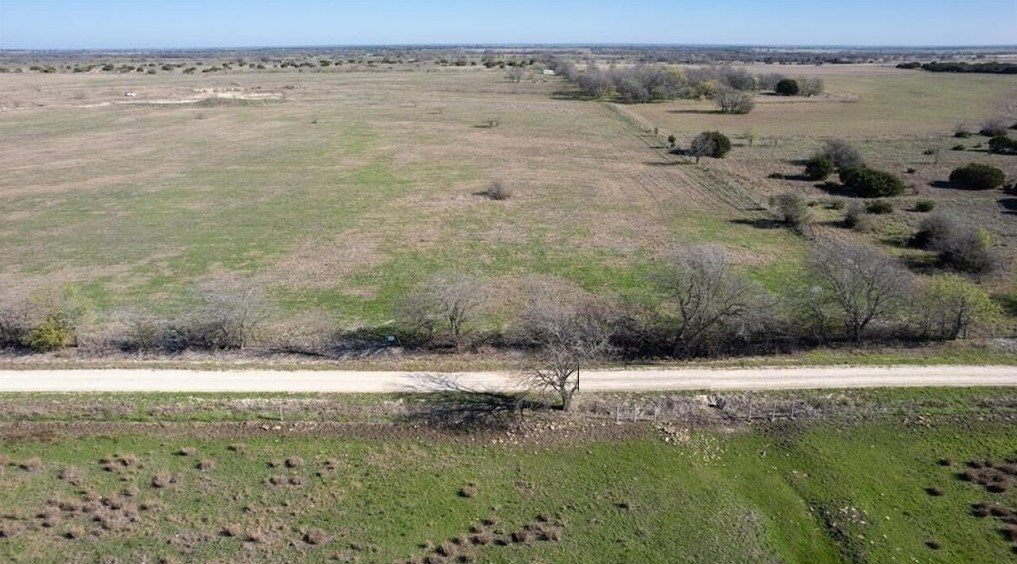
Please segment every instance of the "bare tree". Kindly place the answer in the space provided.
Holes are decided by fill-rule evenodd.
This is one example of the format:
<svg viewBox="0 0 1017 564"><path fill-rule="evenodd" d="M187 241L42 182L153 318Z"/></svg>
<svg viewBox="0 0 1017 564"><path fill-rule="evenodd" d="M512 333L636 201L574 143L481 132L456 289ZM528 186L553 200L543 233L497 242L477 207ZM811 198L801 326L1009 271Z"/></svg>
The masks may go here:
<svg viewBox="0 0 1017 564"><path fill-rule="evenodd" d="M268 317L268 311L257 290L252 287L239 290L209 290L203 296L204 303L196 312L183 321L176 323L172 330L178 343L174 346L181 348L194 348L214 350L242 350L249 346L256 336L258 328Z"/></svg>
<svg viewBox="0 0 1017 564"><path fill-rule="evenodd" d="M461 347L472 317L483 304L486 298L485 287L474 277L456 272L446 272L437 274L428 279L414 292L405 297L397 309L396 314L405 325L412 330L426 333L429 340L433 340L440 329L457 349Z"/></svg>
<svg viewBox="0 0 1017 564"><path fill-rule="evenodd" d="M664 289L669 293L676 309L677 316L672 347L674 356L693 356L701 352L711 336L726 324L745 316L749 311L755 293L753 287L742 277L735 273L725 252L719 247L707 246L684 250L674 254L663 280Z"/></svg>
<svg viewBox="0 0 1017 564"><path fill-rule="evenodd" d="M528 388L551 391L560 397L563 411L571 411L574 394L579 390L578 372L581 364L610 354L613 331L611 310L607 305L583 292L558 285L545 284L532 287L529 303L519 320L524 340L540 348L539 364L525 375L525 382Z"/></svg>
<svg viewBox="0 0 1017 564"><path fill-rule="evenodd" d="M525 75L525 72L523 68L516 66L507 68L509 69L506 72L506 78L510 81L516 83L521 82Z"/></svg>
<svg viewBox="0 0 1017 564"><path fill-rule="evenodd" d="M770 204L775 208L775 212L779 220L787 225L800 234L807 237L811 236L812 213L805 198L797 194L789 193L785 193L770 198Z"/></svg>
<svg viewBox="0 0 1017 564"><path fill-rule="evenodd" d="M717 105L721 113L730 114L747 114L754 108L754 104L751 93L727 88L723 88L718 91L714 97L714 101Z"/></svg>
<svg viewBox="0 0 1017 564"><path fill-rule="evenodd" d="M823 291L817 298L832 303L843 317L843 324L853 340L859 342L864 331L873 321L885 318L894 311L902 299L912 277L893 260L866 246L852 243L828 243L814 248L809 258L809 267Z"/></svg>

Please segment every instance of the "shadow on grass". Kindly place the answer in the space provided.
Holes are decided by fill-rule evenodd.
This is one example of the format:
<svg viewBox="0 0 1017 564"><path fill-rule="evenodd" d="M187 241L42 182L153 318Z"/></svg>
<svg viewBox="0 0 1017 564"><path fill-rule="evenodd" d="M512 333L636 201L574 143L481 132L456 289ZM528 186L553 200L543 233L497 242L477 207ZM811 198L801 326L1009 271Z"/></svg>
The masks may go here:
<svg viewBox="0 0 1017 564"><path fill-rule="evenodd" d="M719 110L689 109L677 109L673 110L667 110L668 113L677 114L701 114L710 115L721 114L723 113Z"/></svg>
<svg viewBox="0 0 1017 564"><path fill-rule="evenodd" d="M461 432L484 430L502 430L516 428L523 423L526 410L548 409L548 404L527 398L525 393L481 390L464 385L454 376L435 374L422 374L414 377L416 381L407 393L417 405L418 409L411 409L404 419L410 422L425 423L439 428Z"/></svg>
<svg viewBox="0 0 1017 564"><path fill-rule="evenodd" d="M1017 215L1017 198L1012 197L1008 198L1003 198L998 200L998 203L1002 209L1004 214Z"/></svg>
<svg viewBox="0 0 1017 564"><path fill-rule="evenodd" d="M758 218L752 219L743 218L739 219L735 219L730 221L731 224L745 225L760 229L768 230L779 229L786 227L784 223L778 220L770 218Z"/></svg>
<svg viewBox="0 0 1017 564"><path fill-rule="evenodd" d="M849 198L854 198L855 194L845 185L832 182L823 182L825 183L816 184L815 187L826 192L830 195Z"/></svg>

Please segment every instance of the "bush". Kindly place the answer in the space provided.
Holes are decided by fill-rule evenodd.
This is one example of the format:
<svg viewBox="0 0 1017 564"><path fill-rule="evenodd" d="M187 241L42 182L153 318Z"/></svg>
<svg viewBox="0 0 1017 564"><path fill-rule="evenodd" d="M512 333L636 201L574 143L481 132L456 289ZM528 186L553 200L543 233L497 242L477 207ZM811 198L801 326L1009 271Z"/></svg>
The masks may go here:
<svg viewBox="0 0 1017 564"><path fill-rule="evenodd" d="M808 179L816 181L821 181L826 179L835 171L836 165L833 158L827 154L818 154L807 160L805 166L805 175Z"/></svg>
<svg viewBox="0 0 1017 564"><path fill-rule="evenodd" d="M1002 170L993 166L980 163L972 163L955 169L951 173L949 179L950 183L962 189L973 190L986 190L995 188L1001 186L1005 180L1005 176Z"/></svg>
<svg viewBox="0 0 1017 564"><path fill-rule="evenodd" d="M512 190L504 183L500 181L494 181L486 191L486 195L492 200L500 201L509 199L512 195Z"/></svg>
<svg viewBox="0 0 1017 564"><path fill-rule="evenodd" d="M951 150L958 151L962 151L967 150L965 146L961 144L959 144L952 147L951 146Z"/></svg>
<svg viewBox="0 0 1017 564"><path fill-rule="evenodd" d="M989 142L988 145L990 153L999 154L1017 154L1017 140L1011 139L1004 134L993 137Z"/></svg>
<svg viewBox="0 0 1017 564"><path fill-rule="evenodd" d="M917 231L911 238L911 245L920 248L937 252L941 265L955 270L977 274L985 273L994 269L997 261L995 255L990 251L991 241L986 232L962 224L952 217L944 215L933 215L922 220Z"/></svg>
<svg viewBox="0 0 1017 564"><path fill-rule="evenodd" d="M770 201L771 205L775 208L777 217L783 222L799 232L804 232L807 228L812 219L810 210L807 201L802 196L795 194L787 193L773 197Z"/></svg>
<svg viewBox="0 0 1017 564"><path fill-rule="evenodd" d="M775 87L775 91L778 95L785 96L795 96L799 94L800 88L798 81L793 79L785 78L778 82Z"/></svg>
<svg viewBox="0 0 1017 564"><path fill-rule="evenodd" d="M935 201L926 199L916 201L914 207L914 211L924 213L931 212L935 207Z"/></svg>
<svg viewBox="0 0 1017 564"><path fill-rule="evenodd" d="M849 167L840 170L839 175L842 183L861 197L872 198L898 196L904 192L905 186L899 178L887 172L862 166L860 167Z"/></svg>
<svg viewBox="0 0 1017 564"><path fill-rule="evenodd" d="M882 215L891 213L895 210L891 202L884 200L874 200L867 203L866 207L866 211L871 214Z"/></svg>
<svg viewBox="0 0 1017 564"><path fill-rule="evenodd" d="M694 138L691 145L693 154L697 156L708 156L714 158L722 158L731 151L731 141L727 136L717 131L707 131L701 133Z"/></svg>
<svg viewBox="0 0 1017 564"><path fill-rule="evenodd" d="M724 88L717 92L714 99L721 113L730 114L748 114L754 107L754 102L750 93L727 88Z"/></svg>
<svg viewBox="0 0 1017 564"><path fill-rule="evenodd" d="M72 339L72 329L66 317L60 314L52 314L41 323L30 329L24 337L24 345L36 352L49 352L70 346Z"/></svg>
<svg viewBox="0 0 1017 564"><path fill-rule="evenodd" d="M821 154L829 156L834 161L835 165L838 170L847 168L864 166L864 162L860 154L855 147L846 141L837 139L828 140L825 147Z"/></svg>
<svg viewBox="0 0 1017 564"><path fill-rule="evenodd" d="M985 121L980 128L979 133L981 135L989 137L995 137L999 135L1005 135L1006 133L1007 126L1001 118L994 118Z"/></svg>

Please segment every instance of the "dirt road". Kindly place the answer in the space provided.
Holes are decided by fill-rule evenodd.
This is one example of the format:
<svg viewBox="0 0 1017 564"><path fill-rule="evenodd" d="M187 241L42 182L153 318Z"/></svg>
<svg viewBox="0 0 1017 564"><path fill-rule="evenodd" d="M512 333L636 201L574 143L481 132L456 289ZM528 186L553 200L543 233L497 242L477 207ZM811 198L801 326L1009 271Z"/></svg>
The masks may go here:
<svg viewBox="0 0 1017 564"><path fill-rule="evenodd" d="M454 382L465 389L508 390L520 386L512 373L479 372L439 374L401 372L319 371L219 371L111 369L107 370L52 370L0 371L0 392L54 391L59 392L322 392L367 393L442 389ZM732 389L752 390L787 389L942 386L1017 386L1017 367L997 366L894 366L890 367L815 367L724 369L699 368L679 369L660 368L597 370L583 371L580 376L581 389L588 391L640 391Z"/></svg>

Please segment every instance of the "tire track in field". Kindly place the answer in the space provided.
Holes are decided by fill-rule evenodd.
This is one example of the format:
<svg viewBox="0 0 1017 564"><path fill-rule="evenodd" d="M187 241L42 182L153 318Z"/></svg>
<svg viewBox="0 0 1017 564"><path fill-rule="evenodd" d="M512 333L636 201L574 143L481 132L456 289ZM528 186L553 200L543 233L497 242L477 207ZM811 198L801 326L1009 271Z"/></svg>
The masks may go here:
<svg viewBox="0 0 1017 564"><path fill-rule="evenodd" d="M663 206L664 200L680 199L712 213L725 215L754 216L759 215L760 203L747 191L720 171L685 163L658 149L656 136L647 136L642 130L641 121L616 105L602 104L603 111L609 119L617 123L627 136L609 139L612 149L624 162L637 163L641 168L632 173L633 179L638 187L653 199L658 206ZM639 145L633 144L629 137L637 139Z"/></svg>

